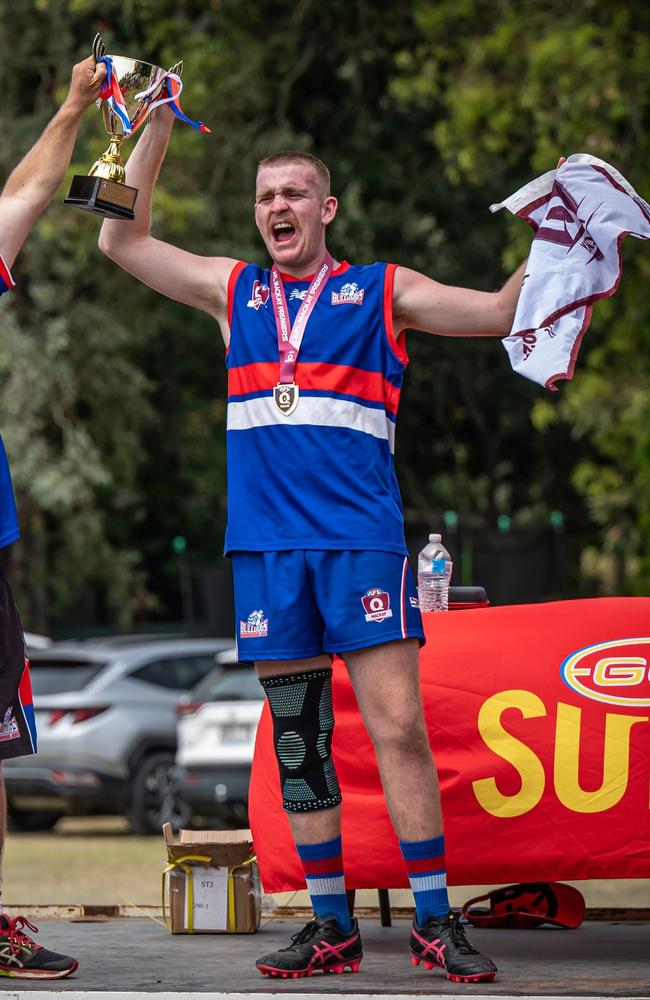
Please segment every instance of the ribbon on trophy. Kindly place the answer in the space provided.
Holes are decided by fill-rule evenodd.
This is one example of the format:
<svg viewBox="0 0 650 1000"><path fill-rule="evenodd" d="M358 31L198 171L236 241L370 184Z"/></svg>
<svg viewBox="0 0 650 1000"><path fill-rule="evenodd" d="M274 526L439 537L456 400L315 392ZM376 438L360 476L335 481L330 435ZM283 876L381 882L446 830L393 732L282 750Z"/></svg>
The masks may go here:
<svg viewBox="0 0 650 1000"><path fill-rule="evenodd" d="M192 120L182 111L179 98L183 88L183 83L179 74L176 70L179 64L169 70L161 80L157 81L146 90L136 95L136 99L146 101L147 107L133 125L134 129L138 127L141 120L158 106L169 104L172 111L178 118L192 127L204 133L212 132L204 123ZM168 95L154 100L154 96L158 91Z"/></svg>
<svg viewBox="0 0 650 1000"><path fill-rule="evenodd" d="M162 914L166 927L171 930L171 921L168 917L167 895L165 890L169 882L166 876L174 870L179 869L185 873L186 877L185 882L187 929L187 933L194 933L194 896L192 872L193 866L188 862L197 862L204 865L214 861L210 855L186 855L176 860L169 862L162 871ZM236 927L236 910L234 884L235 873L238 869L246 867L257 860L257 856L253 854L245 861L228 867L227 898L227 928L228 932L234 932ZM168 908L171 910L171 900Z"/></svg>
<svg viewBox="0 0 650 1000"><path fill-rule="evenodd" d="M178 118L192 127L202 132L211 133L211 129L202 122L195 121L186 116L180 105L179 98L181 92L183 88L183 84L179 75L169 71L164 79L164 83L169 96L166 100L162 100L157 103L170 103L171 110Z"/></svg>
<svg viewBox="0 0 650 1000"><path fill-rule="evenodd" d="M176 64L160 79L154 82L149 88L135 95L135 99L143 101L145 105L133 122L130 121L126 104L117 76L114 71L111 56L103 55L97 61L106 64L107 74L100 93L100 99L106 102L112 111L121 120L125 138L135 132L152 111L159 106L169 104L172 111L178 118L192 127L204 133L211 133L210 129L202 122L192 120L181 109L179 98L184 86L178 71L183 63ZM155 95L163 92L166 96L155 99Z"/></svg>
<svg viewBox="0 0 650 1000"><path fill-rule="evenodd" d="M113 114L117 116L122 124L125 136L129 136L132 132L132 128L123 94L118 80L113 68L112 59L108 55L104 55L97 59L98 63L102 62L106 65L107 71L105 79L100 92L100 99L106 102Z"/></svg>

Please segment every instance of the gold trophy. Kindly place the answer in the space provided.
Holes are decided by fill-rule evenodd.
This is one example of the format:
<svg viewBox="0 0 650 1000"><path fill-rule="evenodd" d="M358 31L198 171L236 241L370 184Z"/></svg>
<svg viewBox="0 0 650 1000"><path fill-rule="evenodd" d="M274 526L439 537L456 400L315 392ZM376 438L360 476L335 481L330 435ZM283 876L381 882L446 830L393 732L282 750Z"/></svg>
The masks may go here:
<svg viewBox="0 0 650 1000"><path fill-rule="evenodd" d="M93 42L93 54L96 63L106 57L108 74L102 97L97 101L110 142L106 151L92 166L88 175L75 175L68 196L63 203L109 218L133 220L138 190L125 184L125 169L120 150L123 140L137 130L146 120L162 91L167 73L161 67L139 60L121 56L106 56L104 41L98 33ZM169 72L180 76L183 63L177 63Z"/></svg>

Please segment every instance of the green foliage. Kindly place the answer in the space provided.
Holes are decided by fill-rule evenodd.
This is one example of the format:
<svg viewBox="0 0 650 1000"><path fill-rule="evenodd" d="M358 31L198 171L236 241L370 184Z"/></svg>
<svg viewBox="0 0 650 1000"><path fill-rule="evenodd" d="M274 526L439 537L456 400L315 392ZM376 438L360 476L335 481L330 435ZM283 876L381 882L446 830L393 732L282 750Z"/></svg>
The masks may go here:
<svg viewBox="0 0 650 1000"><path fill-rule="evenodd" d="M570 5L529 0L525 4L469 2L415 3L414 13L420 32L418 47L398 60L401 72L392 89L402 104L417 107L436 101L439 115L427 137L443 159L446 174L454 184L502 196L539 172L553 168L559 154L586 151L614 162L643 194L650 190L647 125L650 100L650 15L646 4L586 0ZM568 494L571 524L585 550L581 575L596 577L607 592L646 591L650 583L649 442L649 315L646 290L650 268L646 248L629 242L624 246L625 276L615 299L597 305L573 383L562 386L557 397L531 395L530 414L537 438L535 469L527 484L529 501L558 489L557 473L566 476L583 501L587 524L580 522L580 505ZM525 252L530 237L522 223L510 219L503 261L511 268ZM522 411L509 400L512 415Z"/></svg>

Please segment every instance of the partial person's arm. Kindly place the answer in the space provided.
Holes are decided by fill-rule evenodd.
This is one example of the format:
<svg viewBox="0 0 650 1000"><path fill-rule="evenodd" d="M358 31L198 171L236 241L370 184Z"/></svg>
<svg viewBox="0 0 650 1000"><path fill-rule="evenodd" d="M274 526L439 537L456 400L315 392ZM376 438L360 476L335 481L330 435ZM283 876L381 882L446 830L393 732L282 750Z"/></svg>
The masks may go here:
<svg viewBox="0 0 650 1000"><path fill-rule="evenodd" d="M483 336L506 337L510 332L526 266L524 262L510 278L499 292L492 293L484 292L441 284L415 271L401 267L396 268L393 296L393 318L395 330L412 329L448 336Z"/></svg>
<svg viewBox="0 0 650 1000"><path fill-rule="evenodd" d="M237 261L231 258L203 257L158 240L151 235L151 213L154 187L167 149L174 118L167 108L158 108L145 128L126 166L126 183L139 189L135 207L135 221L104 220L100 233L99 248L109 257L130 273L157 291L173 299L207 312L218 321L227 341L227 293L228 279Z"/></svg>
<svg viewBox="0 0 650 1000"><path fill-rule="evenodd" d="M0 253L8 266L12 265L34 223L49 204L62 181L69 164L83 113L98 98L106 71L104 64L95 65L94 59L90 57L74 66L69 91L63 104L36 143L10 175L0 197Z"/></svg>

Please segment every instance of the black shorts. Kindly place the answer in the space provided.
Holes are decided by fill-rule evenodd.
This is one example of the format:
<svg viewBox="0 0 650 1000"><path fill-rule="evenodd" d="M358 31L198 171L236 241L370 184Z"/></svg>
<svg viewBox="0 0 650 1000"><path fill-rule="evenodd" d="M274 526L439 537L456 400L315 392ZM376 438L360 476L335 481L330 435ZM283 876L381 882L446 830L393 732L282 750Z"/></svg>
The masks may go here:
<svg viewBox="0 0 650 1000"><path fill-rule="evenodd" d="M20 618L6 577L0 568L0 760L36 753L36 731L28 663Z"/></svg>

